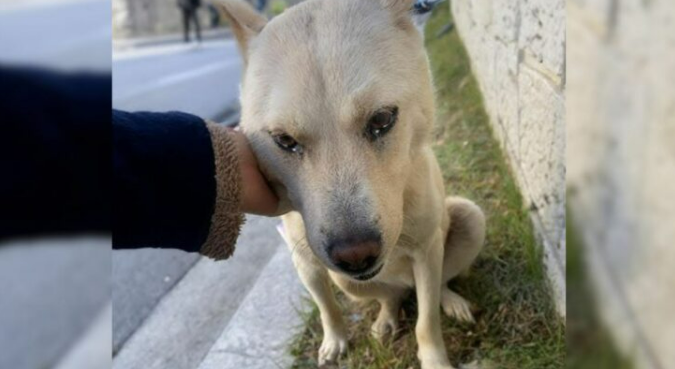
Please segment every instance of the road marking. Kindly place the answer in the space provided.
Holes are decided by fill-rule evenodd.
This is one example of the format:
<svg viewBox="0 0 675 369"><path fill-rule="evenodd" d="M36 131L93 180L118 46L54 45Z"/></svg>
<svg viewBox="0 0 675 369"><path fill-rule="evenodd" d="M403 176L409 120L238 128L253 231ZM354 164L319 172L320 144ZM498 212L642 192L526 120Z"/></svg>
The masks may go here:
<svg viewBox="0 0 675 369"><path fill-rule="evenodd" d="M113 98L113 103L118 103L129 100L143 94L156 90L168 87L189 80L198 78L202 76L239 65L240 61L236 58L232 58L232 60L226 61L221 61L207 64L196 69L171 75L162 77L154 82L147 84L128 93L120 97ZM113 86L113 93L114 91L114 84Z"/></svg>
<svg viewBox="0 0 675 369"><path fill-rule="evenodd" d="M224 68L226 63L220 62L215 62L190 71L188 71L176 74L159 79L158 84L163 86L168 85L179 83L186 80L197 78L202 75L208 74Z"/></svg>

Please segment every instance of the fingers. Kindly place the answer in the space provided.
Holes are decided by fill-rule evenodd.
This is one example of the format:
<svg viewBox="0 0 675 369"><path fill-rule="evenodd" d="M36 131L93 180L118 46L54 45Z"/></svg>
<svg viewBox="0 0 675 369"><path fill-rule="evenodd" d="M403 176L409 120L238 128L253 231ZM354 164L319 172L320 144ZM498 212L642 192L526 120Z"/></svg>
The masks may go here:
<svg viewBox="0 0 675 369"><path fill-rule="evenodd" d="M279 204L278 198L271 188L259 169L257 160L244 134L237 130L230 130L230 134L237 146L239 165L242 183L241 204L241 210L246 213L271 216L276 214Z"/></svg>

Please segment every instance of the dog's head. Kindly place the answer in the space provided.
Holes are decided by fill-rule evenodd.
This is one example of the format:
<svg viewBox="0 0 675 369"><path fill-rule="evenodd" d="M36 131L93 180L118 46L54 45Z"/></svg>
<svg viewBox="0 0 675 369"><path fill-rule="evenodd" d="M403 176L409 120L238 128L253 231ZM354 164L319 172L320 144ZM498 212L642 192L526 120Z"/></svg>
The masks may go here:
<svg viewBox="0 0 675 369"><path fill-rule="evenodd" d="M262 167L287 208L297 210L302 214L311 250L326 266L360 280L366 280L377 274L400 236L404 215L404 194L409 180L416 175L414 159L428 148L429 135L433 121L433 94L429 68L421 34L414 28L410 18L411 0L309 0L288 10L268 23L244 3L228 0L224 6L246 63L241 90L242 124Z"/></svg>

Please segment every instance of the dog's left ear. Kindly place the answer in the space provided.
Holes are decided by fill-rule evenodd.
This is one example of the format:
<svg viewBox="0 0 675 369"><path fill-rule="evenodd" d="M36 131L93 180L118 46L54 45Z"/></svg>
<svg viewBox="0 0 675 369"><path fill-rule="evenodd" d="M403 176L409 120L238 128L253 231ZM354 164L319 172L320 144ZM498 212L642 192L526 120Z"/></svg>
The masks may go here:
<svg viewBox="0 0 675 369"><path fill-rule="evenodd" d="M245 65L248 61L248 46L251 40L260 33L267 23L267 19L246 2L239 0L220 0L215 2L223 11L228 20L236 39L244 60Z"/></svg>

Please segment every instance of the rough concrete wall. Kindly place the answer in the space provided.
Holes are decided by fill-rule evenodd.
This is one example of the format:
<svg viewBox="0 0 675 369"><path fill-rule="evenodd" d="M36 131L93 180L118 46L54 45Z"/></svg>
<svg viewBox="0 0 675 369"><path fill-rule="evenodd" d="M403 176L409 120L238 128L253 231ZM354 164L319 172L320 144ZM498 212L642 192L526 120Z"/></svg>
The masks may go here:
<svg viewBox="0 0 675 369"><path fill-rule="evenodd" d="M565 315L565 58L565 0L452 0L451 5L457 28L470 55L474 72L479 82L493 128L510 160L514 172L545 250L546 262L559 311Z"/></svg>
<svg viewBox="0 0 675 369"><path fill-rule="evenodd" d="M672 315L675 310L675 201L673 197L675 176L675 7L671 0L568 0L568 85L567 102L569 199L574 218L583 237L601 314L622 348L636 359L639 368L671 368L675 360L675 320Z"/></svg>

